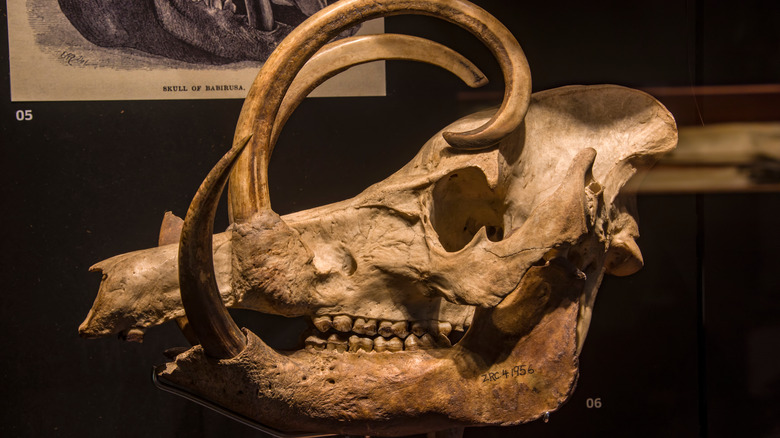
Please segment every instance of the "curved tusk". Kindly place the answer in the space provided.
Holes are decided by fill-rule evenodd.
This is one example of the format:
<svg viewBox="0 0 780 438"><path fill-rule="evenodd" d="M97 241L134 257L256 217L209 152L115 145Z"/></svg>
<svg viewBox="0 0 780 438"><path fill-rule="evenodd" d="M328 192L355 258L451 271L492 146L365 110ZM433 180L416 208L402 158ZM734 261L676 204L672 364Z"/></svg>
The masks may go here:
<svg viewBox="0 0 780 438"><path fill-rule="evenodd" d="M225 155L209 173L196 194L188 210L181 233L179 249L179 280L181 296L186 315L192 329L207 355L216 358L233 358L244 349L246 342L244 335L232 319L221 300L214 273L212 239L214 218L219 199L235 161L252 136L245 138Z"/></svg>
<svg viewBox="0 0 780 438"><path fill-rule="evenodd" d="M267 169L273 147L271 140L275 121L284 96L297 73L318 49L342 32L361 22L378 17L405 14L429 15L447 20L468 30L483 42L495 56L502 70L506 87L502 104L491 120L481 127L464 133L445 132L444 137L454 148L475 150L490 147L512 132L521 123L529 105L531 92L530 69L520 45L508 29L494 17L481 8L463 0L341 0L319 11L288 35L267 60L248 92L237 126L234 143L254 133L249 150L238 159L230 183L230 208L233 221L244 222L261 209L271 209L269 193Z"/></svg>
<svg viewBox="0 0 780 438"><path fill-rule="evenodd" d="M178 243L180 240L180 236L184 221L168 210L164 216L161 226L158 241L158 246L161 246ZM195 334L190 326L186 316L175 318L176 323L189 343L192 345L198 345L199 343Z"/></svg>
<svg viewBox="0 0 780 438"><path fill-rule="evenodd" d="M457 52L439 43L415 36L395 34L376 34L351 37L329 43L319 50L303 67L296 77L285 95L278 114L275 120L270 143L273 150L282 128L292 113L315 88L332 77L354 66L378 60L404 60L428 63L442 68L456 75L471 88L481 87L488 83L487 77L469 60Z"/></svg>
<svg viewBox="0 0 780 438"><path fill-rule="evenodd" d="M265 31L270 31L274 29L275 23L270 0L245 0L245 4L247 13L247 20L250 27Z"/></svg>

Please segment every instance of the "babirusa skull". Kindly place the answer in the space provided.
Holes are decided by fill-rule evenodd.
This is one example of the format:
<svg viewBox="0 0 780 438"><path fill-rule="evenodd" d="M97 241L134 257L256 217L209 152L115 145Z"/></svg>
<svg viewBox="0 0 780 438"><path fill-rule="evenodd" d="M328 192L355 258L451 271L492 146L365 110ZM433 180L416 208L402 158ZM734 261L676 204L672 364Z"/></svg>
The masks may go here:
<svg viewBox="0 0 780 438"><path fill-rule="evenodd" d="M620 191L638 168L649 166L677 143L674 119L655 99L641 92L617 86L572 86L531 94L530 72L522 49L508 30L487 12L463 0L344 0L324 8L291 33L268 59L248 93L236 130L234 146L210 173L197 193L183 222L167 215L158 248L116 256L92 267L105 275L95 303L80 331L85 337L122 333L136 339L145 328L176 318L195 345L156 370L159 377L232 411L279 430L374 435L402 435L464 426L521 424L560 408L572 392L598 286L604 274L628 275L642 267L632 195ZM310 90L329 77L357 63L381 59L410 59L442 66L476 87L486 82L481 72L463 57L440 44L399 34L353 37L328 43L337 35L365 19L405 13L433 15L468 29L492 51L502 68L506 89L501 107L459 119L429 140L405 167L351 199L280 217L271 209L267 172L270 156L285 121ZM233 322L225 306L293 317L308 316L312 324L297 351L278 351ZM225 233L211 235L216 205L224 186L228 185L231 225Z"/></svg>

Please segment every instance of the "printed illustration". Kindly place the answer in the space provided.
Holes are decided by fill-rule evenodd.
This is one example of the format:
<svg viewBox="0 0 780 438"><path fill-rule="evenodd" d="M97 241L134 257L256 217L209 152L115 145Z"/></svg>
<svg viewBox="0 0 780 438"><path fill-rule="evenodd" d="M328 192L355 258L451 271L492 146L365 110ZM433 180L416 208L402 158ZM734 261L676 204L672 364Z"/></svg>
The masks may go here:
<svg viewBox="0 0 780 438"><path fill-rule="evenodd" d="M185 99L243 98L265 59L299 23L336 0L142 0L126 1L104 0L21 0L8 3L9 43L12 101ZM384 64L375 63L357 67L323 84L313 95L322 96L339 96L384 95ZM341 37L360 33L383 33L383 23L380 19L343 32Z"/></svg>
<svg viewBox="0 0 780 438"><path fill-rule="evenodd" d="M308 17L335 0L215 0L146 0L122 2L111 0L58 0L59 6L72 25L89 41L101 47L126 47L169 58L190 62L210 64L220 64L248 60L263 61L289 32Z"/></svg>

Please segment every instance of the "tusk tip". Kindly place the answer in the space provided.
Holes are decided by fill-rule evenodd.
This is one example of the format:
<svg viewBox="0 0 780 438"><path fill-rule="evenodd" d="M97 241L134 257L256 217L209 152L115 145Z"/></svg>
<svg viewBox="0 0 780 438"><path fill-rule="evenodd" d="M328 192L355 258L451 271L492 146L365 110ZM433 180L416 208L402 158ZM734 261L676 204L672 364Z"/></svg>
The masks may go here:
<svg viewBox="0 0 780 438"><path fill-rule="evenodd" d="M465 133L445 132L442 135L446 142L452 147L459 150L476 151L487 149L495 145L500 141L492 138Z"/></svg>

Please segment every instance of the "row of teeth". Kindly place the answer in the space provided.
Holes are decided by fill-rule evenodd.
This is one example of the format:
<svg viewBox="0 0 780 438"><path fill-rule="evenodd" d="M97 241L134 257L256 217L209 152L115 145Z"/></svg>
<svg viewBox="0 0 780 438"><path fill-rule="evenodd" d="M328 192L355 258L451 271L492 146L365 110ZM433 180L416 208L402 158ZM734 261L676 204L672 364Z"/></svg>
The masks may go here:
<svg viewBox="0 0 780 438"><path fill-rule="evenodd" d="M346 335L334 333L329 336L327 340L316 335L312 335L306 338L305 343L306 349L319 351L326 350L334 350L340 352L356 352L361 351L372 352L385 352L412 351L429 349L450 347L451 343L446 336L440 336L434 337L427 333L420 337L410 333L404 340L394 336L387 339L381 335L374 338L352 335L347 338Z"/></svg>
<svg viewBox="0 0 780 438"><path fill-rule="evenodd" d="M411 332L419 337L426 333L440 334L447 337L454 328L449 322L435 321L415 321L411 323L404 321L393 321L364 318L359 317L353 320L349 315L340 315L333 317L327 315L312 317L313 324L320 332L324 333L331 329L341 333L352 332L362 335L374 336L378 334L387 338L392 336L396 336L404 340Z"/></svg>
<svg viewBox="0 0 780 438"><path fill-rule="evenodd" d="M375 319L359 318L353 319L345 314L332 317L326 315L312 318L313 325L323 334L332 332L326 339L315 332L306 338L305 343L306 348L312 350L328 350L356 352L362 350L368 352L395 352L405 350L409 351L448 347L452 344L448 337L453 329L451 323L438 321L417 321L410 323L406 321L379 321Z"/></svg>

